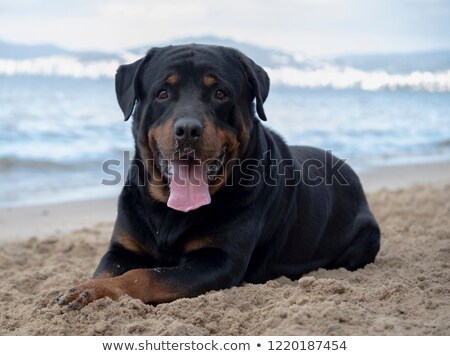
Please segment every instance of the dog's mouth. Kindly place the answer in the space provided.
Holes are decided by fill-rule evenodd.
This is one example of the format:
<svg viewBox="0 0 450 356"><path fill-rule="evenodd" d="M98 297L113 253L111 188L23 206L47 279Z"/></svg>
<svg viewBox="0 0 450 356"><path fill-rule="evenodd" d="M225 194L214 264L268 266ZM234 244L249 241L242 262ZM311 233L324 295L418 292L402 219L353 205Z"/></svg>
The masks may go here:
<svg viewBox="0 0 450 356"><path fill-rule="evenodd" d="M167 206L179 211L186 212L197 209L202 206L209 204L211 200L209 189L209 185L219 176L223 173L225 163L227 154L227 148L225 145L214 158L205 160L197 159L194 151L184 152L183 153L177 152L176 158L170 160L159 158L158 161L163 177L167 180L169 188L169 196Z"/></svg>

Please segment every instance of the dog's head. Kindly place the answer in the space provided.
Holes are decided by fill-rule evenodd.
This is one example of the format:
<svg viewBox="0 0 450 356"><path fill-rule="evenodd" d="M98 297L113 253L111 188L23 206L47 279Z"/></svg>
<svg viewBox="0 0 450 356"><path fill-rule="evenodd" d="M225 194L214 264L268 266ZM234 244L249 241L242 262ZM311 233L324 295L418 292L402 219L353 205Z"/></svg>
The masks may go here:
<svg viewBox="0 0 450 356"><path fill-rule="evenodd" d="M242 156L248 145L255 117L253 102L256 101L256 110L260 119L266 120L263 105L269 90L269 78L263 69L237 50L224 47L192 44L151 49L145 57L131 64L119 67L116 76L116 95L126 120L133 114L133 132L139 159L143 160L150 180L149 191L152 197L177 210L187 212L209 203L212 195L223 186L230 172L227 163Z"/></svg>

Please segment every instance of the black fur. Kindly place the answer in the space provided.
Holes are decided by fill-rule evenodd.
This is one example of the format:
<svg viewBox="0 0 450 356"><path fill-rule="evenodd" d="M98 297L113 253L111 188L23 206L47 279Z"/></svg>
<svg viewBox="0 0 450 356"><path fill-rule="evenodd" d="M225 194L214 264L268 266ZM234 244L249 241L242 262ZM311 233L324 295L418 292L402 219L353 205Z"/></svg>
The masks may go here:
<svg viewBox="0 0 450 356"><path fill-rule="evenodd" d="M374 261L380 242L379 228L369 208L358 177L349 166L326 151L304 146L288 147L280 136L261 124L253 111L254 100L259 119L266 120L263 104L269 92L269 79L265 71L250 59L234 49L194 44L151 49L145 57L132 64L120 67L116 76L116 89L119 104L126 120L134 113L133 132L136 142L136 156L119 200L118 215L110 247L94 275L99 276L106 272L113 276L118 276L132 269L143 268L156 280L173 286L174 296L166 300L197 295L209 290L227 288L245 282L260 283L284 275L294 279L316 268L344 268L354 270ZM169 120L170 105L182 105L192 115L205 114L215 126L238 134L245 128L248 132L248 139L240 145L238 156L243 162L238 169L234 169L228 180L234 183L226 185L213 194L212 203L187 213L173 210L150 195L148 190L149 168L142 162L146 155L142 150L148 130ZM229 100L222 104L210 103L201 86L201 72L214 73L219 83L229 90ZM154 100L155 93L161 86L167 73L175 70L182 82L170 102L162 106ZM132 252L118 237L124 235L135 242L139 249ZM200 241L201 248L185 251L191 241ZM271 161L283 161L282 171L271 165ZM189 100L183 98L190 91ZM257 177L266 177L266 182Z"/></svg>

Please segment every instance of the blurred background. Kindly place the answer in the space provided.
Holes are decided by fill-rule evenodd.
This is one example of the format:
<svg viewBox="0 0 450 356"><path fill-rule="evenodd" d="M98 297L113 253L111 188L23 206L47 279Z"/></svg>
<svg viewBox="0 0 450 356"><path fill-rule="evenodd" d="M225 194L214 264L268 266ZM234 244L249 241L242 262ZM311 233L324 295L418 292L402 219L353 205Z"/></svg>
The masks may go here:
<svg viewBox="0 0 450 356"><path fill-rule="evenodd" d="M450 1L446 0L319 0L239 1L213 2L209 1L89 0L70 1L0 0L0 207L117 196L121 186L102 186L102 163L109 159L123 160L124 152L133 150L130 121L124 122L114 94L114 75L118 66L136 60L152 46L197 42L224 45L238 48L265 68L271 77L271 91L265 105L269 125L283 135L290 144L312 145L332 150L338 156L348 159L358 172L388 165L412 165L425 162L450 162Z"/></svg>

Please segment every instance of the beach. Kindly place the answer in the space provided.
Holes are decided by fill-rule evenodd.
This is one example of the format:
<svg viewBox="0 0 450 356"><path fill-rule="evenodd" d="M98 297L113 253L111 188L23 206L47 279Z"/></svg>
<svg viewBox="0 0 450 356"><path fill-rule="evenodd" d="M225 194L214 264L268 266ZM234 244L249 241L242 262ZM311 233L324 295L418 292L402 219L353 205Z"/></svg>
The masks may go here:
<svg viewBox="0 0 450 356"><path fill-rule="evenodd" d="M226 290L212 291L198 297L155 306L147 305L126 296L117 301L101 299L78 311L72 311L49 303L61 292L90 277L107 247L115 218L117 199L106 199L72 202L41 206L0 208L0 335L450 335L450 162L383 167L361 172L360 176L366 191L370 206L380 225L382 232L381 249L374 263L356 271L318 269L293 282L284 277L259 285L246 284Z"/></svg>

